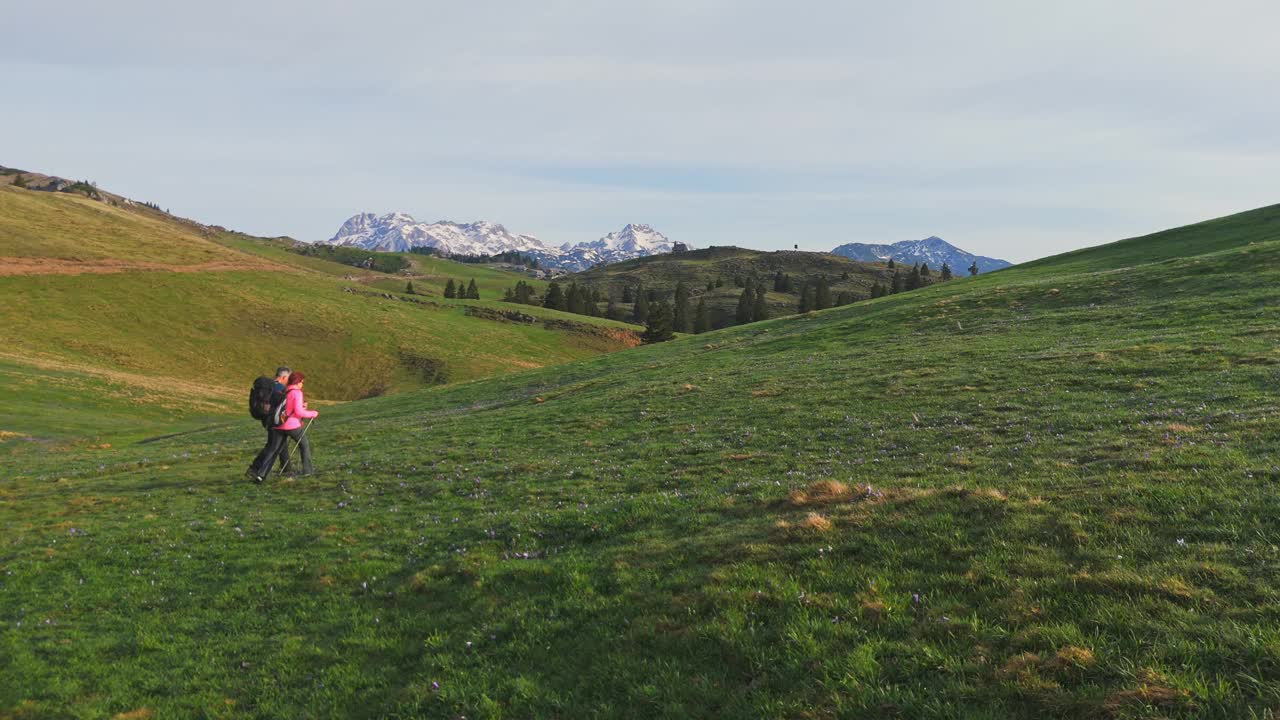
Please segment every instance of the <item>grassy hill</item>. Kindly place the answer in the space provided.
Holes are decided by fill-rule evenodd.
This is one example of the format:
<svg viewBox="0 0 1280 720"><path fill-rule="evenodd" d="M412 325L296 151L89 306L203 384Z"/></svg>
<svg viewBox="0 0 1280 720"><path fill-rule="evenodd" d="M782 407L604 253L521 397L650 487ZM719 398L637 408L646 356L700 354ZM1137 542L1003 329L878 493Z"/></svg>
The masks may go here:
<svg viewBox="0 0 1280 720"><path fill-rule="evenodd" d="M515 276L453 263L457 276L477 278L490 300L458 301L430 297L439 291L431 286L446 261L435 260L404 277L371 272L289 252L291 241L258 239L179 220L149 208L93 200L79 195L33 191L0 186L0 291L6 300L0 312L0 396L0 430L45 438L79 438L93 423L70 421L63 404L85 393L114 398L113 413L95 429L95 442L114 432L147 433L179 421L204 422L217 413L240 412L245 386L256 375L285 362L309 372L317 400L345 400L425 385L468 380L571 360L635 345L636 337L627 325L531 308L518 318L493 296ZM402 294L409 278L419 281L423 296Z"/></svg>
<svg viewBox="0 0 1280 720"><path fill-rule="evenodd" d="M27 456L6 464L0 498L0 709L14 717L72 716L351 717L1024 717L1265 718L1280 702L1280 402L1280 206L855 305L759 323L559 366L324 408L313 430L320 476L252 487L237 476L261 439L248 421L139 445Z"/></svg>
<svg viewBox="0 0 1280 720"><path fill-rule="evenodd" d="M767 252L733 247L713 247L677 254L664 254L638 258L569 275L562 282L577 282L600 288L606 295L621 299L625 288L642 286L669 297L678 282L684 282L692 291L695 304L700 296L706 298L714 327L721 328L732 324L742 288L737 282L752 276L762 280L770 291L767 296L771 317L793 314L798 310L800 285L805 279L816 280L820 275L828 278L833 296L843 292L849 292L855 301L870 298L872 286L879 282L888 285L893 273L885 264L860 262L825 253L790 251ZM772 291L774 275L780 271L793 277L795 283L792 292L776 292ZM634 305L619 303L629 318ZM708 285L720 280L721 286L709 289Z"/></svg>

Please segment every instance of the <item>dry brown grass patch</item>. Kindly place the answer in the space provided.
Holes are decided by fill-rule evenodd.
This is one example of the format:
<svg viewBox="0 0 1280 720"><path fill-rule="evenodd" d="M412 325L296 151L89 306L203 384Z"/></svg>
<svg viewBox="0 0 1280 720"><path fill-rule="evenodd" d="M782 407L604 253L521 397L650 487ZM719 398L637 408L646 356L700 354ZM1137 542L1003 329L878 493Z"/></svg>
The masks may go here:
<svg viewBox="0 0 1280 720"><path fill-rule="evenodd" d="M884 616L888 609L887 605L883 602L879 600L863 600L860 605L863 614L869 619L875 620Z"/></svg>
<svg viewBox="0 0 1280 720"><path fill-rule="evenodd" d="M773 397L781 394L781 390L774 388L762 388L760 389L752 390L750 394L754 397Z"/></svg>
<svg viewBox="0 0 1280 720"><path fill-rule="evenodd" d="M691 392L700 391L701 389L700 387L689 383L684 383L679 390L683 393L687 393Z"/></svg>
<svg viewBox="0 0 1280 720"><path fill-rule="evenodd" d="M953 486L946 490L947 494L955 497L964 498L978 498L997 501L1004 501L1008 499L1007 494L1002 491L992 488Z"/></svg>
<svg viewBox="0 0 1280 720"><path fill-rule="evenodd" d="M113 720L146 720L153 717L154 713L150 708L142 707L132 711L118 713L113 716Z"/></svg>
<svg viewBox="0 0 1280 720"><path fill-rule="evenodd" d="M1190 691L1171 687L1163 676L1151 669L1145 669L1138 674L1138 686L1132 689L1113 692L1103 701L1103 707L1113 714L1133 705L1145 705L1158 707L1187 706L1192 705Z"/></svg>
<svg viewBox="0 0 1280 720"><path fill-rule="evenodd" d="M1166 427L1168 431L1176 433L1189 433L1196 432L1199 428L1181 423L1169 423Z"/></svg>
<svg viewBox="0 0 1280 720"><path fill-rule="evenodd" d="M1002 665L998 672L999 675L1007 677L1016 677L1029 675L1035 672L1039 665L1041 658L1037 653L1026 652L1010 658Z"/></svg>
<svg viewBox="0 0 1280 720"><path fill-rule="evenodd" d="M825 532L831 529L833 525L831 521L820 514L811 512L801 521L796 525L802 529L812 531Z"/></svg>
<svg viewBox="0 0 1280 720"><path fill-rule="evenodd" d="M1057 651L1054 656L1045 662L1045 668L1052 671L1071 669L1080 669L1088 667L1095 663L1095 657L1090 649L1074 646L1065 646Z"/></svg>
<svg viewBox="0 0 1280 720"><path fill-rule="evenodd" d="M780 520L775 524L775 528L787 534L808 534L823 533L832 529L833 525L829 519L815 512L810 512L803 519L794 523L784 520Z"/></svg>
<svg viewBox="0 0 1280 720"><path fill-rule="evenodd" d="M1190 599L1196 597L1200 592L1192 585L1179 577L1174 576L1166 578L1159 583L1159 588L1167 594L1172 597L1180 599Z"/></svg>
<svg viewBox="0 0 1280 720"><path fill-rule="evenodd" d="M846 500L851 497L850 488L842 482L831 480L823 480L812 483L802 490L794 490L788 496L788 500L792 505L799 506L823 504Z"/></svg>

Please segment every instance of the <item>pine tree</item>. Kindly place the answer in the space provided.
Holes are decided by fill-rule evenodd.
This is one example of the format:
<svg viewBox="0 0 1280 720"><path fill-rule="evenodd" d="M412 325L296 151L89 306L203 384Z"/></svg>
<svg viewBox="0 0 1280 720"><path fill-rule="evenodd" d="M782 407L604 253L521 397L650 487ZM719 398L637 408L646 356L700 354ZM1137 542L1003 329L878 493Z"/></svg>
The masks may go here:
<svg viewBox="0 0 1280 720"><path fill-rule="evenodd" d="M622 311L611 297L606 306L605 315L608 319L621 321L623 317Z"/></svg>
<svg viewBox="0 0 1280 720"><path fill-rule="evenodd" d="M979 272L977 265L975 260L972 265L968 269L969 274L970 272L970 276L976 276Z"/></svg>
<svg viewBox="0 0 1280 720"><path fill-rule="evenodd" d="M624 286L622 294L621 302L625 304L630 304L635 302L635 294L631 287L627 286Z"/></svg>
<svg viewBox="0 0 1280 720"><path fill-rule="evenodd" d="M580 290L575 280L571 284L565 294L565 309L569 312L575 314L585 314L585 303Z"/></svg>
<svg viewBox="0 0 1280 720"><path fill-rule="evenodd" d="M842 281L846 281L850 280L850 274L848 271L844 271L841 277Z"/></svg>
<svg viewBox="0 0 1280 720"><path fill-rule="evenodd" d="M714 281L708 281L706 285L705 291L710 292L714 291L715 287L714 285Z"/></svg>
<svg viewBox="0 0 1280 720"><path fill-rule="evenodd" d="M780 270L779 270L775 273L773 285L773 290L776 292L785 292L785 274Z"/></svg>
<svg viewBox="0 0 1280 720"><path fill-rule="evenodd" d="M674 294L673 327L676 332L690 332L692 325L692 317L689 304L690 296L687 287L683 281L678 281Z"/></svg>
<svg viewBox="0 0 1280 720"><path fill-rule="evenodd" d="M633 321L637 324L647 324L650 313L647 294L638 290L633 312Z"/></svg>
<svg viewBox="0 0 1280 720"><path fill-rule="evenodd" d="M798 312L805 313L814 309L811 303L810 283L807 279L800 285L799 296L799 301Z"/></svg>
<svg viewBox="0 0 1280 720"><path fill-rule="evenodd" d="M646 324L646 329L641 338L644 343L656 343L671 340L673 336L673 312L671 306L664 302L659 302L654 308Z"/></svg>
<svg viewBox="0 0 1280 720"><path fill-rule="evenodd" d="M766 294L763 287L758 287L755 294L752 313L752 321L756 322L768 319L768 311Z"/></svg>
<svg viewBox="0 0 1280 720"><path fill-rule="evenodd" d="M829 284L825 276L821 276L818 281L815 291L815 297L814 308L819 310L830 308L833 304L831 292Z"/></svg>
<svg viewBox="0 0 1280 720"><path fill-rule="evenodd" d="M705 297L700 297L699 301L696 307L693 332L699 334L709 331L711 327L709 312L705 301Z"/></svg>
<svg viewBox="0 0 1280 720"><path fill-rule="evenodd" d="M927 278L931 276L931 271L927 263L921 263L920 272L922 278Z"/></svg>
<svg viewBox="0 0 1280 720"><path fill-rule="evenodd" d="M408 281L406 286L405 293L412 295L415 294L414 286L413 285L412 280Z"/></svg>
<svg viewBox="0 0 1280 720"><path fill-rule="evenodd" d="M906 290L916 290L923 286L923 281L921 272L918 266L914 266L907 277L906 284Z"/></svg>
<svg viewBox="0 0 1280 720"><path fill-rule="evenodd" d="M548 288L544 299L543 306L550 309L561 310L567 309L567 303L560 285L556 281L552 281Z"/></svg>
<svg viewBox="0 0 1280 720"><path fill-rule="evenodd" d="M888 261L887 265L888 269L895 269L896 267L895 262L892 257Z"/></svg>
<svg viewBox="0 0 1280 720"><path fill-rule="evenodd" d="M854 302L852 293L848 291L840 291L837 296L836 301L836 306L842 306L850 304Z"/></svg>
<svg viewBox="0 0 1280 720"><path fill-rule="evenodd" d="M735 323L740 325L749 323L753 321L754 307L754 301L753 294L750 288L745 288L739 297L735 317Z"/></svg>
<svg viewBox="0 0 1280 720"><path fill-rule="evenodd" d="M947 263L944 262L941 269L940 276L942 281L947 281L951 280L953 276L952 271Z"/></svg>
<svg viewBox="0 0 1280 720"><path fill-rule="evenodd" d="M444 291L444 297L450 299L456 298L456 287L453 279L451 277L446 284Z"/></svg>
<svg viewBox="0 0 1280 720"><path fill-rule="evenodd" d="M467 298L478 300L480 299L478 288L474 279L471 279L467 289Z"/></svg>
<svg viewBox="0 0 1280 720"><path fill-rule="evenodd" d="M905 279L900 270L895 270L892 281L890 292L892 294L902 293L905 289Z"/></svg>
<svg viewBox="0 0 1280 720"><path fill-rule="evenodd" d="M507 303L515 302L515 294L511 288L508 288L504 291L503 302L509 302Z"/></svg>
<svg viewBox="0 0 1280 720"><path fill-rule="evenodd" d="M715 281L715 288L719 288L723 287L724 283L723 279L719 276L718 275Z"/></svg>
<svg viewBox="0 0 1280 720"><path fill-rule="evenodd" d="M17 174L14 178L12 183L13 187L20 188L28 188L27 181L22 174Z"/></svg>
<svg viewBox="0 0 1280 720"><path fill-rule="evenodd" d="M515 302L525 304L535 304L533 301L534 292L532 286L522 280L518 281L513 294Z"/></svg>

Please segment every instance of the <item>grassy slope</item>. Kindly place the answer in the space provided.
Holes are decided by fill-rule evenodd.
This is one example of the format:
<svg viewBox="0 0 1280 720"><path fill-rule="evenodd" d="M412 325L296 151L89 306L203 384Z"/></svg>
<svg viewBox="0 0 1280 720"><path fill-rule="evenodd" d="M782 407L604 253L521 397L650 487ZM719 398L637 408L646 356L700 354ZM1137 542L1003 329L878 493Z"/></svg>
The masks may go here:
<svg viewBox="0 0 1280 720"><path fill-rule="evenodd" d="M0 394L8 398L0 412L0 431L39 436L66 436L58 386L71 387L88 378L133 388L100 425L131 434L155 413L149 403L166 403L170 420L203 423L211 411L240 411L242 388L254 376L284 361L309 372L317 399L346 399L446 380L462 381L576 359L627 346L626 326L537 309L529 314L554 322L570 320L575 324L557 328L541 323L521 324L474 317L469 306L495 308L497 303L443 301L425 306L341 292L345 286L360 289L373 274L289 253L274 243L232 234L205 234L149 211L138 213L73 196L23 191L0 187L0 256L77 258L91 266L95 261L124 259L175 266L214 262L257 269L211 272L126 272L106 274L0 276L0 293L7 299L0 311ZM139 426L120 422L125 415L138 418ZM195 397L197 408L188 410L187 396ZM60 373L61 380L49 381L48 372Z"/></svg>
<svg viewBox="0 0 1280 720"><path fill-rule="evenodd" d="M742 289L734 286L734 278L754 275L764 279L771 290L774 273L780 270L793 276L796 290L791 293L769 292L768 297L772 317L796 313L799 302L799 288L803 279L826 275L831 283L833 297L844 290L850 292L858 299L869 297L873 285L878 281L888 283L893 275L884 264L859 262L826 253L783 251L767 252L731 247L713 247L675 255L668 254L645 257L592 269L568 276L564 282L576 280L606 290L616 298L621 298L623 286L638 286L670 293L681 280L688 285L695 297L705 296L716 328L732 324ZM723 287L708 291L705 285L718 279L723 280ZM844 272L850 273L850 280L841 280ZM632 305L622 305L630 314Z"/></svg>
<svg viewBox="0 0 1280 720"><path fill-rule="evenodd" d="M139 261L179 265L190 265L215 261L252 262L253 258L229 250L211 241L194 227L168 218L160 213L141 207L128 209L90 200L79 195L25 191L9 187L0 187L0 257L72 258L82 260L107 260Z"/></svg>
<svg viewBox="0 0 1280 720"><path fill-rule="evenodd" d="M0 495L0 712L98 717L149 707L160 716L466 717L1248 717L1280 704L1280 499L1276 387L1280 384L1279 207L854 306L756 324L540 371L327 408L313 430L321 476L250 487L235 476L260 439L249 424L141 446L35 458L8 470ZM829 479L853 489L829 498L806 488ZM1183 257L1169 259L1162 244L1182 242Z"/></svg>

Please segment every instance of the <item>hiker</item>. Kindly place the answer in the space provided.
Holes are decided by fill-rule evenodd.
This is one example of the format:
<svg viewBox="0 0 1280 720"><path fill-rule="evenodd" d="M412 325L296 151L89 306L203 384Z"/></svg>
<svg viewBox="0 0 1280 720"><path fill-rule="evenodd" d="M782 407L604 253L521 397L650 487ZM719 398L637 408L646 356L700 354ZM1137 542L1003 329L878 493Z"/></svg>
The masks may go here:
<svg viewBox="0 0 1280 720"><path fill-rule="evenodd" d="M302 389L305 379L304 373L295 370L288 376L283 416L284 420L273 428L277 432L273 434L271 444L264 450L266 454L262 462L256 465L253 471L254 481L260 483L269 475L275 455L283 452L283 448L289 439L293 439L301 456L302 468L300 475L305 476L313 473L309 446L302 420L319 416L317 411L307 409Z"/></svg>
<svg viewBox="0 0 1280 720"><path fill-rule="evenodd" d="M274 407L285 400L287 381L292 371L288 366L280 366L276 370L269 397L266 401L267 408ZM273 437L277 432L264 416L261 420L268 435L264 447L250 464L246 474L251 479L255 479L257 468L264 465L269 467L272 463L266 461L268 450L273 447ZM289 457L286 440L277 446L278 450L272 459L279 457L281 474L289 472ZM266 378L260 378L258 382L266 382Z"/></svg>

